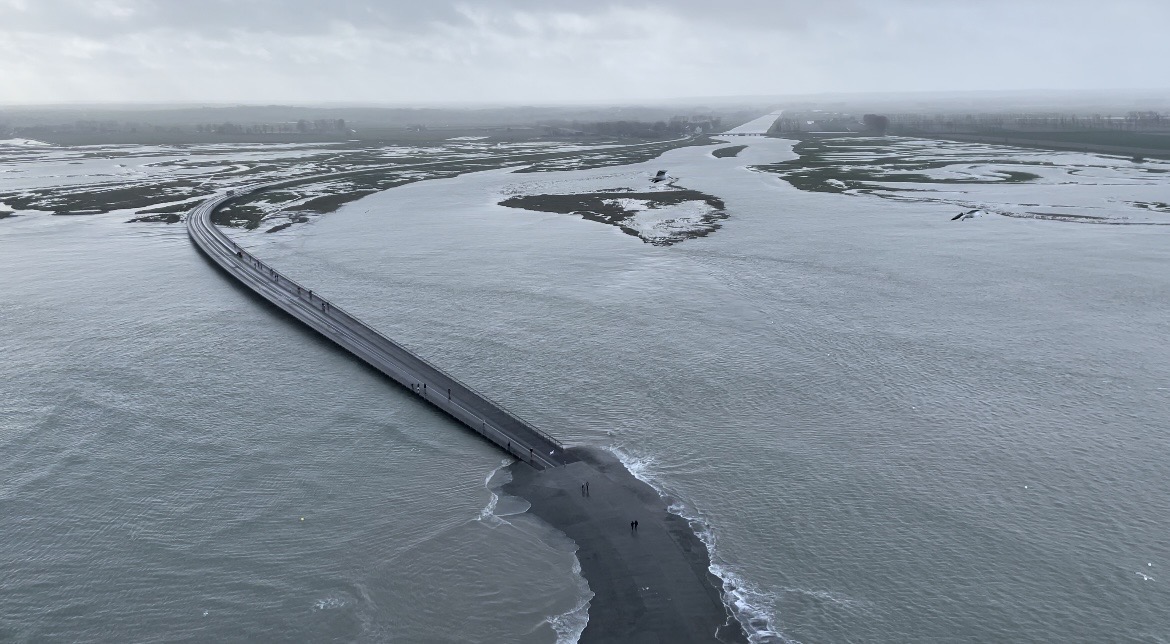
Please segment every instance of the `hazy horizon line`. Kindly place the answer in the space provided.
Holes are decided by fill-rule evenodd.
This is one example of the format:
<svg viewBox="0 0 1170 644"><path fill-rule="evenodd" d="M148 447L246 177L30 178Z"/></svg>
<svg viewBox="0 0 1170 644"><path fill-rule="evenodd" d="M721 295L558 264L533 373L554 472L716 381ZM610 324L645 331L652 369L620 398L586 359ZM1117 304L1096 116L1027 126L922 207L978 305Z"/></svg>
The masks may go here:
<svg viewBox="0 0 1170 644"><path fill-rule="evenodd" d="M944 90L828 92L784 94L686 96L656 99L553 101L544 102L524 101L353 101L341 100L312 102L292 101L94 101L38 102L0 101L0 108L49 109L120 108L154 109L278 107L292 107L342 109L432 109L455 108L465 109L591 107L633 107L709 103L734 103L757 104L781 101L797 101L851 99L960 98L994 97L1039 98L1065 96L1124 99L1144 98L1159 98L1170 101L1170 87L1162 89L1139 88L1123 89L1004 89Z"/></svg>

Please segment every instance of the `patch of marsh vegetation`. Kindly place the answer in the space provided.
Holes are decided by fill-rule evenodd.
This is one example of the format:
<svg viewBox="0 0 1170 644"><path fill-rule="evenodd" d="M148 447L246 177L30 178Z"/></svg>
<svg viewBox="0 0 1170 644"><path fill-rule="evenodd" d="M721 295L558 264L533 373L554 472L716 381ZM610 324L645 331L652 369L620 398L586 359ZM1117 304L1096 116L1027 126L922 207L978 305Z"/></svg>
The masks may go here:
<svg viewBox="0 0 1170 644"><path fill-rule="evenodd" d="M721 227L721 221L727 219L724 202L716 197L695 190L676 188L677 189L636 192L626 188L589 193L565 194L541 194L514 196L499 202L503 206L534 211L575 215L587 220L615 226L624 233L654 245L669 246L683 241L708 235Z"/></svg>
<svg viewBox="0 0 1170 644"><path fill-rule="evenodd" d="M909 143L912 139L857 137L804 138L792 149L801 156L796 159L775 164L756 166L758 170L777 174L797 188L808 191L839 193L882 190L913 191L911 186L892 186L888 184L962 184L1027 183L1042 178L1039 174L1024 170L1006 169L1002 166L1053 165L1047 162L1025 161L1008 157L994 158L986 154L986 146L980 145L978 151L965 149L940 155L936 150L932 154ZM938 142L929 142L929 147L938 148Z"/></svg>
<svg viewBox="0 0 1170 644"><path fill-rule="evenodd" d="M746 149L747 145L736 145L717 149L711 152L712 156L719 158L729 158L736 157L742 150Z"/></svg>
<svg viewBox="0 0 1170 644"><path fill-rule="evenodd" d="M1165 202L1157 200L1139 200L1140 196L1165 194L1170 163L1158 160L1136 161L1122 157L1080 152L1027 149L1000 144L902 137L839 136L802 138L794 147L798 159L753 168L760 171L773 173L800 190L860 196L874 196L897 201L944 205L940 215L950 219L958 213L974 210L1008 217L1069 222L1126 225L1167 225Z"/></svg>
<svg viewBox="0 0 1170 644"><path fill-rule="evenodd" d="M1134 207L1156 212L1165 213L1170 213L1170 204L1163 202L1152 202L1132 201L1128 203Z"/></svg>
<svg viewBox="0 0 1170 644"><path fill-rule="evenodd" d="M252 230L265 228L271 219L281 229L333 211L366 195L414 181L454 176L461 173L524 165L527 172L602 167L632 163L652 158L673 147L695 144L699 139L650 142L644 145L605 140L590 143L555 141L503 141L478 136L472 139L426 140L403 144L374 144L355 142L303 144L118 145L81 147L0 148L0 166L14 168L7 178L20 188L8 188L0 181L0 201L13 215L24 211L62 215L125 214L130 223L176 223L199 202L217 192L260 182L290 182L278 188L255 193L228 205L213 215L217 224Z"/></svg>
<svg viewBox="0 0 1170 644"><path fill-rule="evenodd" d="M517 171L519 173L548 172L570 170L580 170L640 163L654 159L670 149L696 145L708 145L711 141L706 137L695 137L690 139L667 141L634 146L628 144L607 147L599 146L591 150L580 150L575 154L567 154L563 152L551 154L546 158L533 160L530 165Z"/></svg>

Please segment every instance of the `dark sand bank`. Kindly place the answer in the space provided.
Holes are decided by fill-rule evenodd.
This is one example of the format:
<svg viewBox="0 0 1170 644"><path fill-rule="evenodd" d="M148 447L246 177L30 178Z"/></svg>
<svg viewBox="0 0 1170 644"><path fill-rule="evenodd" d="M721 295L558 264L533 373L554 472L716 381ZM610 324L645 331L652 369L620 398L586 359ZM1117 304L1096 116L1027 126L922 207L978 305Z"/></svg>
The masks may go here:
<svg viewBox="0 0 1170 644"><path fill-rule="evenodd" d="M182 213L159 213L161 214L146 215L130 219L126 223L142 223L146 222L153 223L164 223L169 224L178 223L182 218Z"/></svg>
<svg viewBox="0 0 1170 644"><path fill-rule="evenodd" d="M577 545L581 571L595 596L590 600L588 624L579 640L583 644L606 642L673 643L696 642L747 642L739 624L731 617L720 596L721 581L709 572L709 552L684 519L667 511L667 502L650 486L634 477L613 455L596 449L570 448L568 457L580 459L565 466L538 471L521 462L511 466L512 480L501 488L504 493L526 499L531 505L529 512L569 536ZM589 482L589 497L582 496L581 484ZM629 525L634 519L640 523L636 532Z"/></svg>
<svg viewBox="0 0 1170 644"><path fill-rule="evenodd" d="M267 233L274 233L285 229L297 223L304 223L310 220L309 218L304 216L297 216L284 223L273 226L265 231Z"/></svg>
<svg viewBox="0 0 1170 644"><path fill-rule="evenodd" d="M717 149L711 152L712 156L719 158L732 158L737 156L742 150L746 149L747 145L736 145Z"/></svg>

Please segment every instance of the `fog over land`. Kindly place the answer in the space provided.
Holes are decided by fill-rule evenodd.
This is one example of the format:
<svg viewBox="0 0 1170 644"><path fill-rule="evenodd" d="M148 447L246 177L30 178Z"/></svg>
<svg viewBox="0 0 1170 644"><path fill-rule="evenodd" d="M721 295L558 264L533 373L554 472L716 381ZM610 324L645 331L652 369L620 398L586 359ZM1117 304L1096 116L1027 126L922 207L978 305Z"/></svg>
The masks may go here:
<svg viewBox="0 0 1170 644"><path fill-rule="evenodd" d="M649 101L692 96L788 95L809 93L1053 89L1153 89L1166 87L1167 79L1153 64L1164 56L1164 26L1170 23L1170 4L1156 0L939 2L920 0L798 2L781 0L638 2L603 2L512 0L488 3L271 0L178 2L139 0L0 0L0 104L105 102L326 102L423 104L439 102L528 103Z"/></svg>

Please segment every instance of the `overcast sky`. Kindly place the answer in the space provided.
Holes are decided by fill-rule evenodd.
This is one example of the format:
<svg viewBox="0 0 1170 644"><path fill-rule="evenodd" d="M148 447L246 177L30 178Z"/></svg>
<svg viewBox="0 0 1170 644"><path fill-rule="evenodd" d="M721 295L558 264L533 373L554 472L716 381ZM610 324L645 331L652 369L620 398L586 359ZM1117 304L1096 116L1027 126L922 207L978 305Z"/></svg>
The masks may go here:
<svg viewBox="0 0 1170 644"><path fill-rule="evenodd" d="M590 0L503 0L491 2L328 0L0 0L0 103L109 102L367 102L371 103L640 101L680 97L884 91L1062 89L1161 89L1170 86L1167 52L1170 0L672 0L661 2L606 2Z"/></svg>

